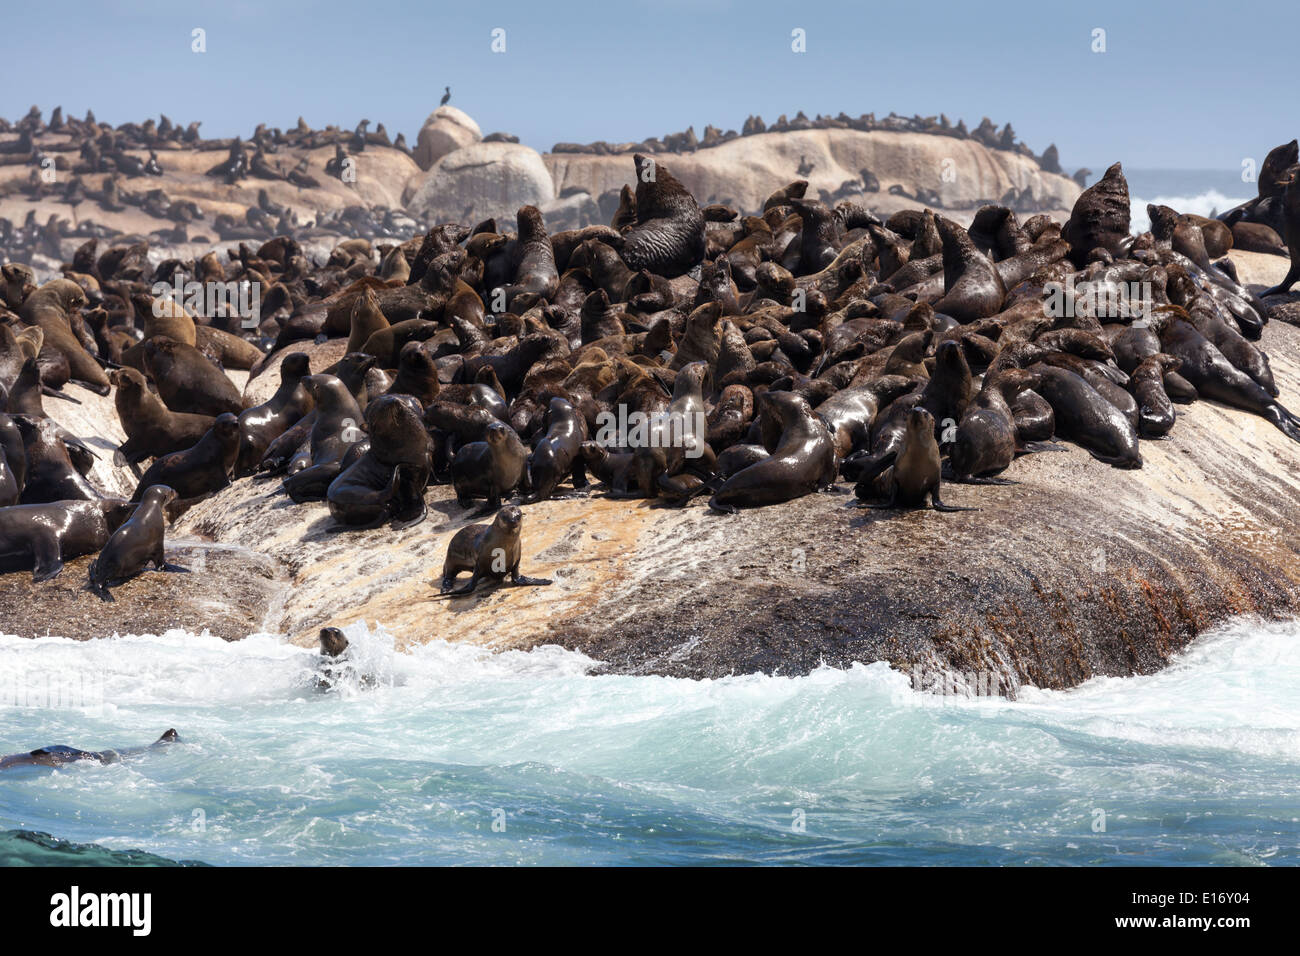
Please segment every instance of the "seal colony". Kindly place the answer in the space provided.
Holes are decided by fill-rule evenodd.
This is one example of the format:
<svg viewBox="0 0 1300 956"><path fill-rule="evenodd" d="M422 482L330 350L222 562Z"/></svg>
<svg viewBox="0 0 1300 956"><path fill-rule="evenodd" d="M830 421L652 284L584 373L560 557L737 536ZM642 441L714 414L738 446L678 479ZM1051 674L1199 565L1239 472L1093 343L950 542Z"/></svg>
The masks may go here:
<svg viewBox="0 0 1300 956"><path fill-rule="evenodd" d="M613 224L548 234L533 207L520 208L515 223L441 224L378 258L368 240L342 242L324 264L311 263L291 236L191 262L170 260L150 270L145 247L81 248L61 278L38 287L7 265L0 356L8 412L0 417L8 507L0 509L0 557L47 578L71 555L97 552L139 508L141 530L236 482L261 481L282 489L284 503L325 500L337 530L420 523L429 483L452 483L462 508L508 509L451 541L442 573L430 566L430 596L469 570L466 595L485 577L542 585L518 572L530 562L517 511L550 496L591 493L587 469L612 494L723 512L777 505L851 481L860 503L896 509L930 503L945 511L979 506L974 489L947 505L951 485L1014 481L1017 455L1050 452L1057 437L1118 468L1141 468L1141 441L1158 440L1176 426L1176 405L1203 399L1247 410L1299 442L1300 420L1279 402L1267 356L1257 345L1271 307L1238 283L1215 224L1153 207L1151 233L1130 236L1127 187L1118 163L1081 196L1066 224L986 205L967 228L929 210L880 219L855 203L806 200L801 180L780 187L755 214L698 204L664 164L637 154ZM86 478L95 455L43 415L42 400L57 397L75 365L85 381L133 391L118 407L129 439L123 458L149 464L130 503L104 497ZM260 316L195 317L150 294L151 279L177 275L266 285ZM271 343L253 378L278 362L280 383L272 398L251 410L222 373L237 352L225 339ZM142 544L118 546L108 567L157 565L159 552L150 531ZM311 375L309 359L333 341L340 357ZM647 427L610 436L610 425L636 413ZM209 420L205 432L185 449L173 446ZM101 568L92 584L118 579Z"/></svg>

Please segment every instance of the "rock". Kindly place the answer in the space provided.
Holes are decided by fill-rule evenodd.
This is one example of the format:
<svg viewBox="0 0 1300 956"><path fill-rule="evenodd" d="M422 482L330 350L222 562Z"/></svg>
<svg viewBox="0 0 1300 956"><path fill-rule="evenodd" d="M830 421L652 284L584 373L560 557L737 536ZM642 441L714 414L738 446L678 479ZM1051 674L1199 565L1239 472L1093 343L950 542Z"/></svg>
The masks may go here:
<svg viewBox="0 0 1300 956"><path fill-rule="evenodd" d="M666 164L702 205L729 198L746 210L759 209L773 189L796 178L801 156L814 168L807 177L811 196L823 190L833 194L846 180L859 178L864 168L872 171L880 194L887 194L890 186L901 186L910 197L927 188L939 197L944 208L962 209L981 199L1001 196L1013 188L1018 196L1029 190L1041 207L1068 211L1081 191L1068 177L1045 172L1034 158L1003 150L990 149L973 140L914 132L864 131L833 128L774 133L754 133L707 149L664 157ZM630 157L564 153L544 156L559 192L577 187L597 198L633 181L634 167Z"/></svg>
<svg viewBox="0 0 1300 956"><path fill-rule="evenodd" d="M444 156L414 185L407 207L411 214L431 222L449 221L476 222L492 215L512 224L518 208L525 205L540 206L554 199L555 191L550 173L540 154L528 147L517 144L479 142Z"/></svg>
<svg viewBox="0 0 1300 956"><path fill-rule="evenodd" d="M421 169L428 170L440 159L452 151L463 148L478 142L482 139L482 133L476 122L464 112L452 106L440 106L426 120L419 132L414 157Z"/></svg>
<svg viewBox="0 0 1300 956"><path fill-rule="evenodd" d="M583 190L564 197L551 200L539 206L548 232L582 228L588 225L606 223L606 218L602 216L600 207L590 195Z"/></svg>

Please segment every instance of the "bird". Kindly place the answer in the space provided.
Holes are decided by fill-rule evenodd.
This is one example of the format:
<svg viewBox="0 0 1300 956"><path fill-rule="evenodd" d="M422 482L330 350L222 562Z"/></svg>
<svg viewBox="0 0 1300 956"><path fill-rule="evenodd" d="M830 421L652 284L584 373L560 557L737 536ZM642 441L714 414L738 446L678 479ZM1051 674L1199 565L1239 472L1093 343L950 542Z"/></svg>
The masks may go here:
<svg viewBox="0 0 1300 956"><path fill-rule="evenodd" d="M446 85L445 91L440 101L440 106L445 105L449 102L450 98L450 87Z"/></svg>

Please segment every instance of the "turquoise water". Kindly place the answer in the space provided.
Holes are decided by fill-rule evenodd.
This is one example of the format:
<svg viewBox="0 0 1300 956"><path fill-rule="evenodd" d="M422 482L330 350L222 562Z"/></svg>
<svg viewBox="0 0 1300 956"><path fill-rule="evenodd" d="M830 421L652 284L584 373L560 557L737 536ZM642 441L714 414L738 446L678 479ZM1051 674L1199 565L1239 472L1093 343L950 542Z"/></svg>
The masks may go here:
<svg viewBox="0 0 1300 956"><path fill-rule="evenodd" d="M559 648L496 655L440 643L397 654L384 631L349 630L361 669L377 681L322 693L312 688L314 654L265 635L234 644L181 632L83 643L0 637L0 754L59 742L88 749L139 746L176 726L185 743L124 763L0 773L0 862L42 862L79 853L89 862L161 862L126 852L214 864L594 863L1139 864L1300 864L1300 626L1242 622L1201 639L1168 669L1150 677L1094 680L1070 692L1023 690L1018 700L943 698L913 693L908 677L879 664L789 678L751 676L699 682L655 677L588 676L591 660ZM65 697L60 706L20 706L23 687Z"/></svg>

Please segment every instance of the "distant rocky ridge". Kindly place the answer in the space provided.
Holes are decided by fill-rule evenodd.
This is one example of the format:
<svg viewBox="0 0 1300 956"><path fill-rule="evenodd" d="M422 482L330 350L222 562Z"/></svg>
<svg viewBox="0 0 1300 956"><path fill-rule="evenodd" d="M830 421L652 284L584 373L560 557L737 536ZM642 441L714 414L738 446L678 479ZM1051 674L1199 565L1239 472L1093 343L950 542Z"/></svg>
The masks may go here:
<svg viewBox="0 0 1300 956"><path fill-rule="evenodd" d="M1036 158L1007 125L1000 131L987 118L972 133L945 118L858 117L781 118L770 126L751 116L741 134L709 127L698 141L692 130L636 144L558 147L541 155L506 132L484 135L472 117L445 104L429 114L411 149L401 133L392 139L382 123L312 129L302 119L288 130L259 124L248 138L203 138L199 122L175 123L168 116L115 126L97 121L91 111L81 120L34 107L16 123L0 119L0 257L52 271L87 239L148 241L154 257L188 256L219 243L293 236L312 254L325 254L342 237L403 241L442 221L482 221L532 203L542 209L549 229L557 230L609 222L622 186L634 179L630 150L673 154L673 170L701 201L754 209L777 181L808 179L809 194L830 202L850 198L887 215L900 209L927 206L959 213L993 201L1022 212L1067 211L1080 188L1060 173L1055 146Z"/></svg>
<svg viewBox="0 0 1300 956"><path fill-rule="evenodd" d="M1013 152L1035 159L1044 171L1056 174L1063 173L1056 144L1051 144L1041 156L1036 156L1029 147L1018 139L1010 122L1000 129L986 116L973 131L968 130L963 119L953 125L946 115L902 117L893 112L878 121L874 113L866 113L854 118L841 111L836 117L818 115L811 120L800 110L791 121L783 114L769 127L759 115L749 115L739 133L734 130L723 131L712 125L706 126L702 137L697 136L692 125L686 131L640 141L614 144L603 141L588 144L556 143L551 153L581 153L597 155L613 155L637 153L682 153L715 147L735 139L770 132L791 132L816 129L851 129L860 131L915 132L973 140L988 148Z"/></svg>

